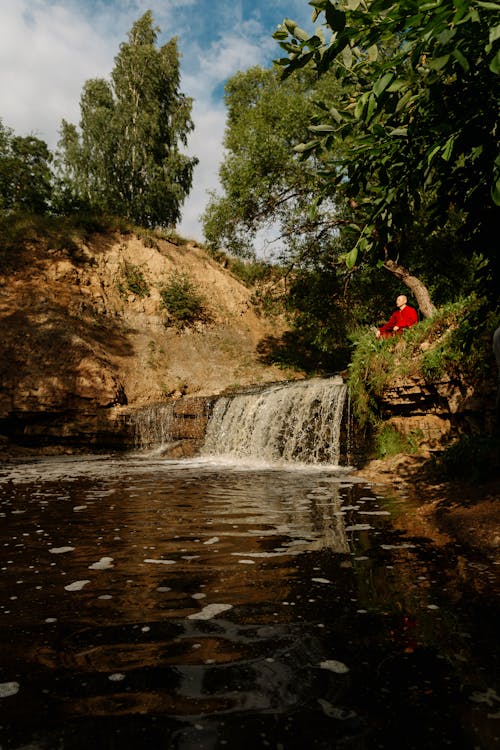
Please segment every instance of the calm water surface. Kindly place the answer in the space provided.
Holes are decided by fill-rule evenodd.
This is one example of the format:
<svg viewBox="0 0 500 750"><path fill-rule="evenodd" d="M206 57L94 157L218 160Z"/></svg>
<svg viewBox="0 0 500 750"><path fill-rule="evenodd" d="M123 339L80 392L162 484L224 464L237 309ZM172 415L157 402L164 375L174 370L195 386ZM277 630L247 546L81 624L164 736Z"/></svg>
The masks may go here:
<svg viewBox="0 0 500 750"><path fill-rule="evenodd" d="M346 471L239 466L198 461L172 462L157 457L155 456L56 458L0 465L1 562L0 567L0 747L4 750L93 750L229 748L496 748L500 746L500 690L498 686L498 566L471 556L455 545L435 546L431 540L406 533L400 517L412 506L409 499L382 496L376 488L355 480Z"/></svg>

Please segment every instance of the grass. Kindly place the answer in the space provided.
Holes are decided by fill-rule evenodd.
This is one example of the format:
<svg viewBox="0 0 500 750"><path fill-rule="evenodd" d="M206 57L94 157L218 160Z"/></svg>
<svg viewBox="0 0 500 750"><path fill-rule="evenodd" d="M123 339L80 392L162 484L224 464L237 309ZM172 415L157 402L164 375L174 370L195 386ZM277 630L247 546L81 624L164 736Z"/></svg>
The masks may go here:
<svg viewBox="0 0 500 750"><path fill-rule="evenodd" d="M465 377L470 381L476 378L487 377L491 369L491 334L500 323L500 311L485 311L485 302L473 296L439 309L433 318L424 320L399 336L388 339L376 339L372 332L364 330L356 332L352 335L353 349L348 378L354 413L361 425L377 426L380 420L377 403L384 391L400 377L412 377L421 378L427 383L432 384L448 377Z"/></svg>

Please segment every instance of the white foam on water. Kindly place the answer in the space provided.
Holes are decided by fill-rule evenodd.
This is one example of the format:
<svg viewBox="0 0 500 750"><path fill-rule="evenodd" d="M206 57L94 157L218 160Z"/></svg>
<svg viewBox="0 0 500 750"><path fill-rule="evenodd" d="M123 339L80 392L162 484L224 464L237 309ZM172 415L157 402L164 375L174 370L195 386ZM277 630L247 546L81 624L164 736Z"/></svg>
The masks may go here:
<svg viewBox="0 0 500 750"><path fill-rule="evenodd" d="M144 560L144 563L153 564L173 565L177 562L174 560L166 559L168 560L162 559L156 559L148 558Z"/></svg>
<svg viewBox="0 0 500 750"><path fill-rule="evenodd" d="M189 615L187 619L196 620L207 620L211 619L219 614L228 610L232 609L232 605L228 604L218 603L214 603L206 606L199 612Z"/></svg>
<svg viewBox="0 0 500 750"><path fill-rule="evenodd" d="M320 668L328 670L334 672L338 674L345 674L349 671L349 667L345 664L337 660L326 660L319 663Z"/></svg>
<svg viewBox="0 0 500 750"><path fill-rule="evenodd" d="M55 547L50 549L49 552L52 554L61 554L73 551L75 550L75 547L69 546L64 546L60 547Z"/></svg>
<svg viewBox="0 0 500 750"><path fill-rule="evenodd" d="M345 531L362 531L371 529L373 527L369 524L364 523L366 524L356 524L348 526L345 527Z"/></svg>
<svg viewBox="0 0 500 750"><path fill-rule="evenodd" d="M74 591L79 591L84 588L83 587L89 583L90 583L90 580L79 580L65 586L65 590L73 592Z"/></svg>
<svg viewBox="0 0 500 750"><path fill-rule="evenodd" d="M13 681L9 681L11 682L0 683L0 698L10 697L18 693L20 688L20 683Z"/></svg>
<svg viewBox="0 0 500 750"><path fill-rule="evenodd" d="M102 557L99 561L89 565L89 569L96 570L106 570L114 567L113 562L115 558L109 557Z"/></svg>

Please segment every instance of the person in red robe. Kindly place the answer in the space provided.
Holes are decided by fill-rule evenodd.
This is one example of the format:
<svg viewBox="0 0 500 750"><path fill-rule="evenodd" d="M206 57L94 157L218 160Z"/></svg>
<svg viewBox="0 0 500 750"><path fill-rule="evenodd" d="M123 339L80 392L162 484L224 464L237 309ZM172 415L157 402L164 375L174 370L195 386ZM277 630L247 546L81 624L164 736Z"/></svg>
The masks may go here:
<svg viewBox="0 0 500 750"><path fill-rule="evenodd" d="M393 336L401 332L405 329L410 327L418 322L418 315L416 310L407 304L407 298L403 295L399 295L396 300L397 309L391 316L388 322L378 328L376 334L376 338Z"/></svg>

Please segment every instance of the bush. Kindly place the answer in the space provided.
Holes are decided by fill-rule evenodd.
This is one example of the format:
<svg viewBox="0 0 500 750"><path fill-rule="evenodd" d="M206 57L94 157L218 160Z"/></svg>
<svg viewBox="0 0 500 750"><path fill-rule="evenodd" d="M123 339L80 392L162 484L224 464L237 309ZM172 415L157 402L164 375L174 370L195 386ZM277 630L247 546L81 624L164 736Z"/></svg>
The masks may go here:
<svg viewBox="0 0 500 750"><path fill-rule="evenodd" d="M131 292L142 298L149 296L150 292L148 284L141 269L137 266L129 262L125 261L124 267L123 271L127 288ZM120 286L120 290L123 291L123 287Z"/></svg>
<svg viewBox="0 0 500 750"><path fill-rule="evenodd" d="M204 299L186 273L176 271L171 273L165 285L160 289L160 293L162 306L167 312L176 325L192 325L198 321L207 321L209 317L206 310L206 304Z"/></svg>

